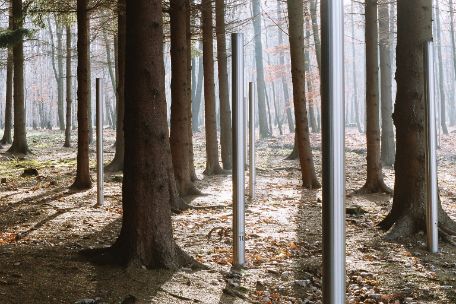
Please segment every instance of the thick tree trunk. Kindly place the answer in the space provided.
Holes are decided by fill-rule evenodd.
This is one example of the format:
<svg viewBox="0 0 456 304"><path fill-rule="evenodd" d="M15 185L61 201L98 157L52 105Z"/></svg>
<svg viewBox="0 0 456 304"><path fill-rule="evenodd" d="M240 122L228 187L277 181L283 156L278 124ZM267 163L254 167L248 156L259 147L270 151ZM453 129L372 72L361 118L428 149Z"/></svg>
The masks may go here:
<svg viewBox="0 0 456 304"><path fill-rule="evenodd" d="M383 165L387 166L391 166L394 164L395 154L394 134L392 116L392 78L391 55L392 39L389 16L389 2L385 0L379 5L378 13L379 12L380 61L381 79L381 111L382 117L381 148L381 160Z"/></svg>
<svg viewBox="0 0 456 304"><path fill-rule="evenodd" d="M385 219L379 224L381 228L387 230L394 226L387 236L392 239L409 236L417 232L425 230L425 168L422 163L425 158L425 109L424 98L425 94L423 48L424 43L432 38L432 0L419 0L411 2L407 0L399 0L397 4L398 24L397 28L398 42L396 50L397 56L397 68L396 77L398 88L395 107L393 117L396 128L397 149L395 167L395 183L393 204L392 209ZM441 229L456 231L454 224L440 206L439 211L439 225Z"/></svg>
<svg viewBox="0 0 456 304"><path fill-rule="evenodd" d="M78 26L77 41L77 53L78 59L77 72L78 90L77 88L78 108L77 114L78 122L78 137L77 168L76 179L72 186L72 188L79 190L88 189L92 187L92 183L89 168L89 119L88 115L89 99L89 35L88 0L77 0L77 22Z"/></svg>
<svg viewBox="0 0 456 304"><path fill-rule="evenodd" d="M224 170L229 170L232 168L232 158L231 113L229 98L227 61L226 42L225 15L224 2L223 0L216 0L216 25L217 47L218 76L219 82L220 115L220 131L221 157Z"/></svg>
<svg viewBox="0 0 456 304"><path fill-rule="evenodd" d="M124 133L124 118L125 96L125 89L124 85L125 79L125 60L126 26L126 19L125 12L126 0L119 0L118 5L118 12L117 55L117 76L116 97L117 95L116 106L117 115L116 124L116 132L115 155L111 163L106 166L106 171L113 172L122 171L124 166L124 152L125 148Z"/></svg>
<svg viewBox="0 0 456 304"><path fill-rule="evenodd" d="M262 138L271 137L271 132L268 127L266 97L263 58L262 36L261 27L261 5L260 0L252 0L252 6L254 35L255 51L256 72L257 78L257 91L258 109L259 121L260 137Z"/></svg>
<svg viewBox="0 0 456 304"><path fill-rule="evenodd" d="M437 41L438 67L439 78L440 104L440 116L441 120L440 120L443 133L448 135L448 130L446 122L446 94L444 84L445 86L445 74L443 68L442 45L443 41L442 41L440 13L439 5L439 1L436 1L435 14L436 25L435 30Z"/></svg>
<svg viewBox="0 0 456 304"><path fill-rule="evenodd" d="M179 248L173 238L170 208L173 190L169 187L175 181L171 169L172 165L168 135L164 75L162 13L161 0L127 1L126 8L127 28L126 37L125 115L125 160L123 190L123 217L120 235L113 247L121 262L139 267L143 265L149 268L174 268L191 263L192 259Z"/></svg>
<svg viewBox="0 0 456 304"><path fill-rule="evenodd" d="M214 79L213 37L213 31L212 22L213 18L212 9L212 4L210 0L203 0L202 5L202 19L203 41L203 55L204 77L204 88L205 110L205 122L206 144L206 154L207 158L206 163L206 168L204 172L207 175L219 174L223 172L222 168L220 167L218 153L218 146L216 120L215 90Z"/></svg>
<svg viewBox="0 0 456 304"><path fill-rule="evenodd" d="M304 37L303 0L287 0L288 7L289 25L289 35L291 59L291 64L293 88L296 128L296 140L298 148L303 183L303 187L310 189L320 188L321 186L317 179L315 170L309 136L309 131L307 115L305 89L305 78Z"/></svg>
<svg viewBox="0 0 456 304"><path fill-rule="evenodd" d="M71 133L72 121L71 123L72 115L72 69L71 65L72 63L71 59L72 53L72 41L71 26L66 24L66 121L65 136L65 140L64 147L71 147Z"/></svg>
<svg viewBox="0 0 456 304"><path fill-rule="evenodd" d="M12 134L13 121L12 123L13 115L13 59L12 48L8 49L7 60L6 84L6 89L5 112L5 116L4 133L2 139L0 140L0 144L8 144L12 143Z"/></svg>
<svg viewBox="0 0 456 304"><path fill-rule="evenodd" d="M365 36L366 42L366 106L367 120L366 129L367 151L367 177L365 185L356 193L374 193L383 192L390 193L391 191L385 184L383 180L380 149L379 103L379 98L378 89L379 85L378 46L377 2L377 0L366 0L365 12L366 24Z"/></svg>
<svg viewBox="0 0 456 304"><path fill-rule="evenodd" d="M189 132L190 126L189 108L191 105L188 79L188 52L186 12L187 0L171 0L170 5L171 51L171 69L172 73L171 84L171 95L172 99L171 108L171 124L170 141L173 167L178 190L181 196L195 194L199 194L191 179L189 146L190 144Z"/></svg>
<svg viewBox="0 0 456 304"><path fill-rule="evenodd" d="M13 46L13 81L14 103L14 135L12 144L8 151L13 154L26 154L30 152L28 148L26 137L26 118L25 109L24 86L24 60L23 41L21 38L20 41ZM12 12L14 25L14 29L23 29L23 15L22 0L12 0Z"/></svg>

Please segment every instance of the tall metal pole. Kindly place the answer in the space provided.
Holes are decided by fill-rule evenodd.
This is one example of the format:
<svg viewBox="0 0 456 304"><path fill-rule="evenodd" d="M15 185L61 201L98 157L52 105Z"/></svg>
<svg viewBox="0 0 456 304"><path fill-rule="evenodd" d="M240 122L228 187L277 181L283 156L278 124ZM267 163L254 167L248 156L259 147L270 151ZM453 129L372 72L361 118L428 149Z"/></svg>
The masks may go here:
<svg viewBox="0 0 456 304"><path fill-rule="evenodd" d="M434 98L435 94L433 50L433 41L426 41L424 48L425 87L426 100L425 98L426 126L426 217L427 239L428 250L433 253L438 252L438 187L437 164L437 160L436 115L436 107Z"/></svg>
<svg viewBox="0 0 456 304"><path fill-rule="evenodd" d="M249 157L249 196L251 201L255 200L256 173L255 162L255 140L256 142L255 133L255 85L253 82L249 82Z"/></svg>
<svg viewBox="0 0 456 304"><path fill-rule="evenodd" d="M231 37L232 39L232 105L233 109L232 116L233 125L232 130L233 154L233 171L232 175L233 183L233 267L242 267L245 263L245 174L244 170L245 162L245 136L244 113L245 109L244 94L244 49L243 42L244 38L242 33L233 33Z"/></svg>
<svg viewBox="0 0 456 304"><path fill-rule="evenodd" d="M322 155L323 159L322 170L323 187L322 192L323 206L322 210L323 222L323 283L322 287L324 304L345 304L345 298L345 174L344 151L344 112L344 0L321 0L322 42L321 48L322 54L321 88L322 116Z"/></svg>
<svg viewBox="0 0 456 304"><path fill-rule="evenodd" d="M103 86L102 79L98 78L96 80L96 143L97 165L97 206L104 206L104 201L103 184L104 178L103 155L103 98Z"/></svg>

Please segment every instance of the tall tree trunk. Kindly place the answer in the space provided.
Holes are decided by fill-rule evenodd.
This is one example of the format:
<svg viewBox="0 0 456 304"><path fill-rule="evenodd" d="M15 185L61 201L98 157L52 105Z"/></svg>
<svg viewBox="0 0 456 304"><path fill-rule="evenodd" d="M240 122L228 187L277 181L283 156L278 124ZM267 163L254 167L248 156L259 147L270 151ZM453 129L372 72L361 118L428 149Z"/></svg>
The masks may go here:
<svg viewBox="0 0 456 304"><path fill-rule="evenodd" d="M223 169L230 170L232 167L232 158L231 113L229 98L227 61L226 42L225 15L224 1L222 0L216 0L216 24L217 46L217 53L219 88L220 110L220 124L221 130L220 134L221 154Z"/></svg>
<svg viewBox="0 0 456 304"><path fill-rule="evenodd" d="M356 63L357 59L356 54L356 50L355 43L356 45L355 34L355 30L354 23L355 25L354 16L355 12L354 7L354 0L352 0L351 3L351 24L352 46L352 52L353 68L352 72L353 82L353 100L354 108L356 123L359 133L363 133L363 131L360 119L359 102L358 98L357 77L357 72Z"/></svg>
<svg viewBox="0 0 456 304"><path fill-rule="evenodd" d="M77 0L77 23L78 27L77 40L77 55L78 59L77 72L78 90L77 88L78 108L77 114L78 122L78 137L77 168L76 179L72 186L72 188L79 190L88 189L92 187L92 183L89 168L89 119L88 115L89 99L89 79L90 75L89 70L89 29L88 6L88 0Z"/></svg>
<svg viewBox="0 0 456 304"><path fill-rule="evenodd" d="M91 70L91 43L90 39L91 35L90 14L90 11L87 15L88 20L87 25L87 44L88 42L87 49L88 54L87 57L87 92L88 100L87 104L88 104L87 108L88 116L88 126L89 144L92 144L94 139L93 124L92 98L92 83L91 78L92 74Z"/></svg>
<svg viewBox="0 0 456 304"><path fill-rule="evenodd" d="M189 107L191 106L188 80L188 52L186 12L187 4L187 0L170 0L170 7L171 47L171 69L172 73L171 84L171 95L172 99L171 108L171 124L170 141L173 167L178 190L181 196L193 194L199 194L191 179L189 146L190 144L189 132L190 126Z"/></svg>
<svg viewBox="0 0 456 304"><path fill-rule="evenodd" d="M266 103L266 96L263 60L262 34L261 27L261 5L260 0L252 0L252 13L254 33L255 53L256 72L257 78L257 91L258 109L259 121L260 137L262 138L271 137L271 132L268 126Z"/></svg>
<svg viewBox="0 0 456 304"><path fill-rule="evenodd" d="M307 115L305 91L305 74L304 67L305 63L304 52L304 35L303 0L288 0L289 34L291 61L291 66L295 114L296 128L296 140L298 148L303 183L303 187L310 189L320 188L321 186L317 179L315 170L309 136L309 131Z"/></svg>
<svg viewBox="0 0 456 304"><path fill-rule="evenodd" d="M148 268L174 268L191 263L192 259L181 250L173 239L170 208L173 190L169 187L174 181L172 166L168 133L164 77L162 14L161 0L126 1L127 32L126 37L125 114L125 160L123 190L123 215L121 232L118 239L112 248L122 263L138 266L144 265Z"/></svg>
<svg viewBox="0 0 456 304"><path fill-rule="evenodd" d="M72 55L72 41L71 26L66 24L66 121L65 136L65 140L64 147L71 147L71 133L72 121L71 123L72 115L72 69L71 65L72 63L71 59Z"/></svg>
<svg viewBox="0 0 456 304"><path fill-rule="evenodd" d="M25 109L24 86L24 62L23 39L22 39L13 46L13 81L14 103L14 135L12 144L8 151L13 154L26 154L30 152L28 148L26 137L26 118ZM14 28L15 30L23 28L23 13L22 0L12 0L12 11Z"/></svg>
<svg viewBox="0 0 456 304"><path fill-rule="evenodd" d="M392 69L391 65L392 29L390 29L389 2L385 0L379 4L379 20L380 54L381 86L381 111L382 117L381 148L381 160L383 165L387 166L391 166L394 164L395 154L394 134L392 116Z"/></svg>
<svg viewBox="0 0 456 304"><path fill-rule="evenodd" d="M436 1L435 14L436 25L435 29L438 45L437 43L438 65L439 79L440 103L440 108L441 124L442 130L444 134L448 134L448 129L446 123L446 94L444 86L445 84L445 76L443 68L442 47L443 40L442 42L440 12L439 5L439 1Z"/></svg>
<svg viewBox="0 0 456 304"><path fill-rule="evenodd" d="M366 129L367 151L367 177L365 185L356 193L374 193L383 192L390 193L391 191L385 184L383 180L380 149L379 103L379 94L378 90L379 86L378 45L377 1L378 0L366 0L365 10L366 26L365 34L366 46L366 106L367 120Z"/></svg>
<svg viewBox="0 0 456 304"><path fill-rule="evenodd" d="M8 144L12 143L12 134L13 121L12 123L13 115L13 55L12 48L8 48L7 61L6 84L6 89L5 112L5 116L4 133L2 139L0 140L0 144ZM12 19L10 16L10 29L12 29Z"/></svg>
<svg viewBox="0 0 456 304"><path fill-rule="evenodd" d="M412 2L408 0L397 0L397 31L398 35L396 52L397 56L397 65L396 80L398 89L393 117L396 128L396 140L395 183L393 205L391 211L384 220L380 223L380 227L387 230L393 227L389 232L388 237L392 239L409 236L417 232L425 230L425 168L422 163L425 158L425 110L424 98L425 94L423 48L424 43L432 38L432 0L417 0ZM456 232L456 227L439 204L439 225L441 229Z"/></svg>
<svg viewBox="0 0 456 304"><path fill-rule="evenodd" d="M321 74L321 46L320 33L318 24L317 5L317 0L310 0L310 12L312 23L313 34L315 46L318 69Z"/></svg>
<svg viewBox="0 0 456 304"><path fill-rule="evenodd" d="M284 98L284 102L286 109L287 118L289 131L291 133L295 132L295 127L293 117L290 100L289 101L288 83L284 73L281 78L283 92ZM281 6L281 0L277 0L277 18L279 21L282 19L281 12L282 11ZM280 47L284 45L282 29L278 28L278 43ZM279 63L283 69L285 66L285 59L284 52L280 50L279 59Z"/></svg>
<svg viewBox="0 0 456 304"><path fill-rule="evenodd" d="M306 18L305 23L306 28L306 32L305 43L306 43L304 52L305 60L304 67L305 65L305 72L307 75L306 79L307 85L307 91L309 92L313 92L313 85L312 80L310 76L310 50L309 52L310 46L310 27L309 20L310 19ZM309 117L311 129L313 133L314 133L318 132L316 119L315 115L314 104L314 100L310 98L309 103ZM308 94L311 95L312 97L312 94Z"/></svg>
<svg viewBox="0 0 456 304"><path fill-rule="evenodd" d="M106 171L113 172L122 171L124 167L125 142L124 137L124 119L125 97L125 59L126 37L126 18L125 14L126 0L119 0L118 5L118 15L117 44L117 77L116 94L117 98L116 103L117 118L116 123L116 132L115 155L111 163L106 166Z"/></svg>
<svg viewBox="0 0 456 304"><path fill-rule="evenodd" d="M450 28L451 42L452 48L453 70L453 74L456 79L456 44L455 40L454 23L454 9L453 0L449 0L450 22ZM456 102L454 96L453 96L451 105L450 106L452 110L451 112L450 121L450 125L453 125L452 126L456 124Z"/></svg>
<svg viewBox="0 0 456 304"><path fill-rule="evenodd" d="M116 105L118 99L116 87L117 87L117 82L116 77L113 66L114 66L111 49L111 46L107 31L104 28L103 33L103 38L106 50L106 54L107 64L109 74L111 82L112 88L115 93ZM107 111L106 115L108 122L112 129L115 129L116 120L116 116L112 107L110 100L106 94L105 102Z"/></svg>
<svg viewBox="0 0 456 304"><path fill-rule="evenodd" d="M203 41L203 55L204 77L204 88L205 110L205 122L206 144L206 154L207 158L206 163L206 168L204 172L206 175L219 174L223 172L222 168L220 167L218 155L218 146L216 120L215 90L214 79L213 37L213 31L212 22L213 18L212 9L212 4L210 0L202 0L202 19Z"/></svg>

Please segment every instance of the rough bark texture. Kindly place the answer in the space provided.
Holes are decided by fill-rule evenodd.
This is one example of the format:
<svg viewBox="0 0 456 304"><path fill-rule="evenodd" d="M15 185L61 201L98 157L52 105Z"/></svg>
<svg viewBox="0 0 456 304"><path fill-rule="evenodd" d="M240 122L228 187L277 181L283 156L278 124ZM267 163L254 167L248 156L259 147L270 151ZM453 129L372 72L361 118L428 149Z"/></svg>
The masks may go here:
<svg viewBox="0 0 456 304"><path fill-rule="evenodd" d="M386 0L379 4L379 26L380 48L380 59L381 81L381 106L382 122L381 145L381 160L383 165L387 166L391 166L394 164L395 154L395 149L394 134L392 116L392 69L391 65L392 31L390 28L389 4Z"/></svg>
<svg viewBox="0 0 456 304"><path fill-rule="evenodd" d="M24 60L23 41L22 39L13 46L13 82L14 104L14 135L12 144L8 151L13 154L26 154L30 152L28 148L26 137L26 116L25 109L24 86ZM23 15L22 0L13 0L12 5L12 10L14 29L19 29L23 28Z"/></svg>
<svg viewBox="0 0 456 304"><path fill-rule="evenodd" d="M172 73L171 84L171 96L172 100L171 107L171 116L170 141L173 167L178 190L181 196L192 194L198 194L199 192L195 187L191 179L189 146L190 142L189 133L191 117L188 115L191 104L189 91L188 76L188 53L186 12L187 0L170 0L170 7L171 47L171 69Z"/></svg>
<svg viewBox="0 0 456 304"><path fill-rule="evenodd" d="M385 192L390 193L391 191L385 184L383 180L380 149L379 103L379 96L378 91L379 81L378 50L378 35L377 12L377 0L367 0L365 8L366 24L365 36L366 42L366 110L367 118L366 129L367 151L367 177L365 185L361 189L356 192L361 193L372 193Z"/></svg>
<svg viewBox="0 0 456 304"><path fill-rule="evenodd" d="M117 115L116 126L116 132L115 155L111 163L106 167L106 171L113 172L122 171L124 166L124 152L125 148L124 133L124 118L125 96L125 90L124 86L125 76L125 52L126 30L126 19L125 12L126 0L119 0L118 7L118 17L117 50L117 76L116 97L117 95L116 104Z"/></svg>
<svg viewBox="0 0 456 304"><path fill-rule="evenodd" d="M289 34L293 90L296 126L296 141L298 149L302 175L303 187L313 189L321 187L317 179L315 170L309 136L309 129L307 115L305 91L305 78L304 37L303 0L287 0L288 7L289 23Z"/></svg>
<svg viewBox="0 0 456 304"><path fill-rule="evenodd" d="M395 108L393 117L396 128L396 142L395 183L393 204L392 209L385 219L379 224L381 228L387 230L394 226L389 233L389 238L405 237L425 229L425 168L423 164L425 159L425 96L423 48L424 42L432 38L432 0L419 0L411 2L407 0L399 0L397 4L398 20L398 42L396 51L397 57L397 67L396 78L398 86ZM455 225L439 205L439 225L441 229L456 232Z"/></svg>
<svg viewBox="0 0 456 304"><path fill-rule="evenodd" d="M217 56L218 70L219 88L220 110L220 133L221 155L223 169L230 170L232 167L232 158L231 113L229 100L228 75L227 63L226 40L225 17L224 0L216 0L216 25L217 47Z"/></svg>
<svg viewBox="0 0 456 304"><path fill-rule="evenodd" d="M92 184L89 168L89 119L88 115L89 97L89 74L88 70L89 66L89 35L88 31L89 25L87 6L89 0L77 0L77 22L78 26L77 43L77 55L78 59L77 72L78 90L77 88L78 108L77 112L78 126L78 141L77 164L77 170L75 182L73 183L72 188L79 190L91 188Z"/></svg>
<svg viewBox="0 0 456 304"><path fill-rule="evenodd" d="M219 174L223 172L222 168L220 167L218 153L218 146L216 120L215 92L214 77L213 39L213 27L212 23L213 19L212 8L212 4L210 0L202 0L202 19L203 41L203 55L204 77L205 116L206 150L206 154L207 158L206 163L206 168L204 172L206 175Z"/></svg>
<svg viewBox="0 0 456 304"><path fill-rule="evenodd" d="M66 119L65 136L65 140L64 147L71 147L71 133L72 121L71 123L72 115L72 73L72 69L71 65L72 63L71 59L72 53L72 41L71 26L66 24Z"/></svg>
<svg viewBox="0 0 456 304"><path fill-rule="evenodd" d="M271 137L271 132L268 126L267 113L265 82L264 74L263 57L262 35L261 28L261 5L260 0L252 0L252 6L254 35L255 51L256 74L257 76L257 89L258 111L259 121L260 137L262 138Z"/></svg>
<svg viewBox="0 0 456 304"><path fill-rule="evenodd" d="M141 0L137 1L128 1L126 7L127 29L126 51L125 104L125 160L123 190L123 216L121 232L113 248L122 262L138 266L144 265L149 268L175 268L193 261L176 244L173 238L171 221L170 204L173 196L170 184L174 182L174 177L169 167L172 167L168 133L164 78L162 12L161 1L153 0Z"/></svg>

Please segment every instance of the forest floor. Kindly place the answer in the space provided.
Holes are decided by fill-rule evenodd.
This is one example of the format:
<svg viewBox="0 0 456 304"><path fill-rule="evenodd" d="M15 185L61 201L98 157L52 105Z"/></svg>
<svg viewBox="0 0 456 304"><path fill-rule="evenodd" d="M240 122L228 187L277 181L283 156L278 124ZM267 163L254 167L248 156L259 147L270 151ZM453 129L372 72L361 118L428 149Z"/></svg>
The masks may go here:
<svg viewBox="0 0 456 304"><path fill-rule="evenodd" d="M188 199L191 205L206 208L195 208L173 216L175 237L180 245L199 261L210 267L206 270L161 271L93 265L79 254L81 249L107 246L114 241L119 231L121 218L121 175L106 175L106 207L96 209L96 188L84 192L72 193L68 189L74 179L76 150L62 148L63 133L56 131L37 132L29 131L29 144L34 154L24 159L13 158L0 149L0 303L207 303L211 304L248 303L321 303L321 191L303 190L300 186L300 174L297 161L284 160L292 148L293 134L258 141L257 186L257 198L248 204L246 215L246 244L248 267L240 273L230 273L231 249L231 175L206 177L201 174L204 169L204 133L195 134L196 169L201 180L196 185L207 195ZM347 205L352 213L347 215L347 303L456 303L456 248L441 242L440 254L427 254L423 233L402 243L384 241L384 233L375 226L390 211L391 197L387 195L347 196ZM442 201L447 212L456 220L456 132L443 137L439 154L439 173ZM347 132L347 194L361 187L365 177L365 140L363 135L350 128ZM312 133L311 137L317 170L321 169L320 136ZM113 157L113 131L107 130L108 139L105 150L107 161ZM21 177L24 168L37 168L39 177ZM386 183L393 187L394 174L390 167L384 170ZM95 175L93 160L91 164L93 179ZM94 160L94 145L90 151Z"/></svg>

